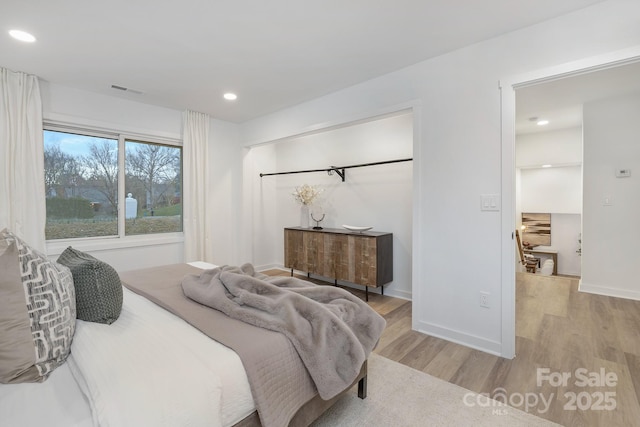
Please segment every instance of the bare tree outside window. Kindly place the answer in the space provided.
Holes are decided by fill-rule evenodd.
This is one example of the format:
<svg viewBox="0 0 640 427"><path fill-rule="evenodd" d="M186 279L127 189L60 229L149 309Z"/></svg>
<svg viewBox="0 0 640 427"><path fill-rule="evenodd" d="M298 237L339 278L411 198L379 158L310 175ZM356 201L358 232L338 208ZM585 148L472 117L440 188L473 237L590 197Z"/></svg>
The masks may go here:
<svg viewBox="0 0 640 427"><path fill-rule="evenodd" d="M72 155L65 153L60 147L60 143L53 143L46 146L44 150L45 180L45 185L47 196L57 196L66 197L67 189L72 188L72 197L76 196L73 191L79 183L79 181L83 179L80 165L78 159Z"/></svg>
<svg viewBox="0 0 640 427"><path fill-rule="evenodd" d="M141 213L143 218L147 218L150 231L154 229L150 226L161 223L157 218L163 218L166 227L170 221L174 221L170 231L182 231L182 210L180 186L181 173L181 148L144 142L126 140L125 145L125 159L127 192L132 194L137 200L138 209ZM129 226L131 221L127 221L125 234L140 234L150 232Z"/></svg>
<svg viewBox="0 0 640 427"><path fill-rule="evenodd" d="M176 179L179 175L180 163L180 149L173 147L126 141L126 165L128 175L139 180L146 192L146 201L147 208L152 209L162 204L166 204L169 197L173 198L175 194L168 194L175 189Z"/></svg>
<svg viewBox="0 0 640 427"><path fill-rule="evenodd" d="M81 160L87 179L93 186L98 191L102 194L108 203L108 206L103 206L103 208L115 214L117 210L118 194L118 158L117 141L103 139L89 142L89 154L82 157Z"/></svg>
<svg viewBox="0 0 640 427"><path fill-rule="evenodd" d="M118 140L77 133L45 130L43 134L46 196L46 218L45 235L47 240L69 238L109 236L117 235L117 158Z"/></svg>

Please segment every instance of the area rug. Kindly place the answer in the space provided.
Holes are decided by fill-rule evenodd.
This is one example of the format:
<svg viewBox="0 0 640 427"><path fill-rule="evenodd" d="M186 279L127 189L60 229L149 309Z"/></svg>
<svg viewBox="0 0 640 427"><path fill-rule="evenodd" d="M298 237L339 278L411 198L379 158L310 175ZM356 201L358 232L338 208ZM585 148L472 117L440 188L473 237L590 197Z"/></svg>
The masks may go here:
<svg viewBox="0 0 640 427"><path fill-rule="evenodd" d="M368 397L363 400L358 398L356 388L349 392L311 426L315 427L357 427L364 426L371 427L452 426L557 426L559 425L471 392L468 390L372 353L369 359L368 370Z"/></svg>

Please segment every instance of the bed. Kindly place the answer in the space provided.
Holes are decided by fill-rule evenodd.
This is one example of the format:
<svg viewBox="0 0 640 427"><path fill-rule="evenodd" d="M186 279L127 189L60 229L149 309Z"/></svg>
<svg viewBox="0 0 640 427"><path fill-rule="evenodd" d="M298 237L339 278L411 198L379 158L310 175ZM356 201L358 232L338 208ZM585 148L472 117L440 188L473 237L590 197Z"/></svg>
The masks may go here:
<svg viewBox="0 0 640 427"><path fill-rule="evenodd" d="M15 384L0 384L0 417L3 425L28 426L181 426L253 426L308 425L357 383L360 398L366 397L366 358L352 382L328 399L321 398L309 373L295 350L283 334L254 326L232 318L186 297L180 290L180 282L185 275L197 276L216 266L199 262L119 273L123 284L121 312L117 321L107 324L76 320L69 357L49 374L46 381ZM244 334L250 342L236 339Z"/></svg>
<svg viewBox="0 0 640 427"><path fill-rule="evenodd" d="M180 395L177 390L215 401L222 396L222 425L232 425L249 415L255 409L246 377L240 361L234 352L206 337L180 319L133 292L125 290L122 312L119 319L110 326L78 320L72 350L67 362L52 372L49 378L42 383L0 384L0 415L4 426L71 426L118 425L110 421L105 404L116 404L122 412L122 425L164 425L148 416L163 415L155 413L154 405ZM103 396L91 396L91 388L84 382L83 369L92 369L98 377L92 379L91 387L103 386ZM163 364L172 362L176 357L183 362L176 376L158 376L153 371L166 372ZM195 402L181 402L200 420L210 420L213 415L196 410ZM179 339L180 347L173 349L168 336ZM209 378L210 385L198 387L201 378ZM225 391L223 396L216 395L222 387ZM189 420L176 420L177 426ZM134 352L130 351L133 344L139 349ZM211 356L209 361L199 355ZM34 406L25 402L38 402ZM208 425L205 423L196 423L192 425ZM219 379L214 379L217 372Z"/></svg>

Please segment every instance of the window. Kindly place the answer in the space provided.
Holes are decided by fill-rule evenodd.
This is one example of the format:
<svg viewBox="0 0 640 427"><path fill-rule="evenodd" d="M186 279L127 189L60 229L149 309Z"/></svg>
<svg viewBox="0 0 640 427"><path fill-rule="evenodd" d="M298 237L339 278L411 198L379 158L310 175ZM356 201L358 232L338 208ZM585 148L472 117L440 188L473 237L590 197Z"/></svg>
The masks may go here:
<svg viewBox="0 0 640 427"><path fill-rule="evenodd" d="M125 202L126 216L125 235L171 232L182 231L181 174L181 148L138 141L126 140L125 145L125 162L127 197Z"/></svg>
<svg viewBox="0 0 640 427"><path fill-rule="evenodd" d="M182 203L181 184L182 150L180 146L143 139L128 138L123 135L45 126L44 137L44 150L47 222L45 230L46 240L152 234L182 231Z"/></svg>

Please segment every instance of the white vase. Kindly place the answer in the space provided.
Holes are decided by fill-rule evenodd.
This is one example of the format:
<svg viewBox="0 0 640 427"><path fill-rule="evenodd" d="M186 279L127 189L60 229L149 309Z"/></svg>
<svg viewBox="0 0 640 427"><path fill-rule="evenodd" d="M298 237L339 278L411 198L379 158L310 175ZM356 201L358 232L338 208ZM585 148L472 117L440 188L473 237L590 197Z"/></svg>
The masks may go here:
<svg viewBox="0 0 640 427"><path fill-rule="evenodd" d="M309 206L307 205L301 205L300 214L300 227L303 228L309 228L310 220L310 215Z"/></svg>

